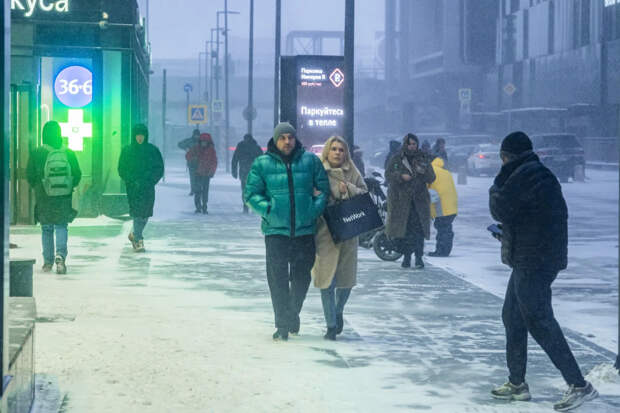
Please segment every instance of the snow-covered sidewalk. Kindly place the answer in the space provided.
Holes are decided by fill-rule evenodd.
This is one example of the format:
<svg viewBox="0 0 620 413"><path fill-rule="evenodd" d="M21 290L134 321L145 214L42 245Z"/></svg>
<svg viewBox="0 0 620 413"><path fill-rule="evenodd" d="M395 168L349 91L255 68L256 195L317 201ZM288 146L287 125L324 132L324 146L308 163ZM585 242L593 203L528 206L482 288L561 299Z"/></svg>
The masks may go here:
<svg viewBox="0 0 620 413"><path fill-rule="evenodd" d="M428 266L425 271L402 270L398 263L382 262L369 250L361 250L358 281L345 312L345 331L336 343L323 341L324 323L318 291L311 286L302 315L301 334L285 343L272 342L273 318L264 269L264 245L256 215L242 216L238 183L220 173L212 182L208 216L195 216L181 168L170 168L167 181L159 186L155 217L145 231L147 253L134 254L126 238L130 224L104 218L77 220L70 228L69 274L62 276L35 271L35 294L39 316L36 334L36 372L54 376L65 398L66 412L270 412L274 411L319 412L433 411L438 412L547 412L566 386L543 352L532 342L527 376L535 399L532 403L511 404L495 402L489 396L490 387L505 381L504 341L500 298L438 267ZM573 331L567 337L579 361L603 396L580 411L610 412L620 410L620 382L609 367L613 354ZM14 227L10 239L20 245L13 255L40 257L40 229L33 227ZM496 253L483 265L499 265Z"/></svg>

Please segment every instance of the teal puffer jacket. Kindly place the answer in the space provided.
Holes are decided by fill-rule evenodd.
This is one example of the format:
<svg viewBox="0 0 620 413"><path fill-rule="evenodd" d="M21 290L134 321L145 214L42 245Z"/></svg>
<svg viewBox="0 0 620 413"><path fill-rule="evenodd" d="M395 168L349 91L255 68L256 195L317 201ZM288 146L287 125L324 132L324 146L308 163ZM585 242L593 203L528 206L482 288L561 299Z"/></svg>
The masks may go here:
<svg viewBox="0 0 620 413"><path fill-rule="evenodd" d="M326 173L319 158L315 155L304 151L298 140L289 164L284 162L272 139L269 143L267 152L254 160L249 174L243 196L245 202L262 217L261 229L264 235L283 235L293 237L315 234L317 219L323 212L326 205L330 189ZM319 196L313 197L314 188L321 192Z"/></svg>

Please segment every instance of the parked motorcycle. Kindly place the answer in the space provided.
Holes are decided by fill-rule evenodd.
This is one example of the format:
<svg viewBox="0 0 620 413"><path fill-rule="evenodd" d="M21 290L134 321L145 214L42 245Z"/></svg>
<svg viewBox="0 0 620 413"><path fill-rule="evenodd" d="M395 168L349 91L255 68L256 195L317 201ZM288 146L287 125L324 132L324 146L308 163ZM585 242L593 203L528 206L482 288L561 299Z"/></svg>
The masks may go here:
<svg viewBox="0 0 620 413"><path fill-rule="evenodd" d="M380 259L387 261L394 261L399 259L403 255L397 249L395 243L388 238L384 231L384 225L372 231L359 235L359 245L365 248L372 248ZM364 178L367 187L370 195L378 208L379 214L384 223L387 216L387 198L382 187L386 186L385 182L382 176L379 172L374 171L369 177Z"/></svg>

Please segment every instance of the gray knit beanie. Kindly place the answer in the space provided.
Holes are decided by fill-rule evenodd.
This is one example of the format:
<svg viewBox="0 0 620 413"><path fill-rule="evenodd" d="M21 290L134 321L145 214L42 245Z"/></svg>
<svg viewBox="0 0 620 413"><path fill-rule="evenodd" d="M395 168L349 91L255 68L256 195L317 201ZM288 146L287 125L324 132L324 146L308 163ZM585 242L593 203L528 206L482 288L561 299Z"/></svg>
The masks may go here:
<svg viewBox="0 0 620 413"><path fill-rule="evenodd" d="M274 143L275 142L277 142L278 138L282 135L287 133L292 135L295 136L296 134L296 129L288 122L280 122L275 128L273 134Z"/></svg>

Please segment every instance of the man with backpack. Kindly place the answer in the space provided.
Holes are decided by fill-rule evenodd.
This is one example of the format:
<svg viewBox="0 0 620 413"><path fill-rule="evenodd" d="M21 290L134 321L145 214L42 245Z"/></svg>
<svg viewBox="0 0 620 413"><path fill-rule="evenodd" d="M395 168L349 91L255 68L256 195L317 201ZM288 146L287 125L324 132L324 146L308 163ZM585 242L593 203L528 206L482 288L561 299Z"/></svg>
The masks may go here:
<svg viewBox="0 0 620 413"><path fill-rule="evenodd" d="M42 146L38 148L31 154L27 167L27 180L35 192L35 221L41 223L42 231L42 244L44 263L42 270L50 273L55 262L57 274L66 274L66 266L68 231L68 224L77 216L77 211L72 208L72 194L75 187L79 184L81 177L81 171L75 154L70 150L62 147L61 129L58 123L54 121L49 121L44 126L42 133Z"/></svg>

